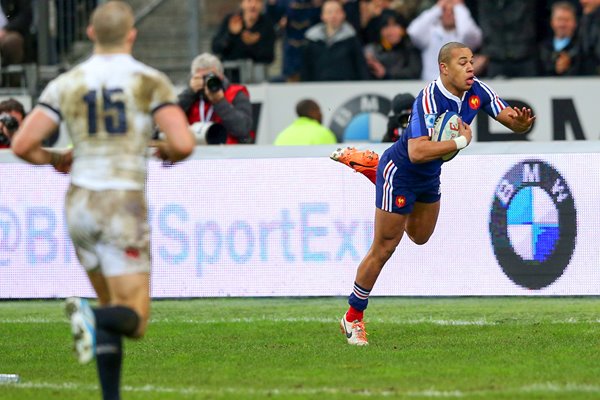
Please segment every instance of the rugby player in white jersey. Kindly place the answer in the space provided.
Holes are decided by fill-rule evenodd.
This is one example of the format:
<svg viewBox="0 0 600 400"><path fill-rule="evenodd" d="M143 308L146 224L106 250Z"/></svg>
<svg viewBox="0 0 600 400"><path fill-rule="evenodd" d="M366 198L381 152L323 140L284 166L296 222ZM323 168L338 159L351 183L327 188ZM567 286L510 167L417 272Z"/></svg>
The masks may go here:
<svg viewBox="0 0 600 400"><path fill-rule="evenodd" d="M182 160L192 153L195 143L182 110L175 104L176 97L169 79L161 73L135 60L130 54L136 35L132 10L125 2L108 1L93 12L87 32L94 45L94 54L86 61L50 82L40 97L38 104L25 120L14 139L12 149L16 155L33 164L51 164L58 172L71 172L71 184L67 193L65 207L68 227L79 261L86 271L98 298L99 307L92 308L85 299L73 298L66 299L66 310L71 322L76 354L81 364L96 358L99 378L104 399L118 399L120 395L120 377L123 337L139 338L144 334L149 316L150 302L150 256L145 189L148 145L156 146L155 155L164 160L174 162ZM61 122L65 122L73 145L70 151L63 153L52 152L41 147L42 141L57 130ZM165 140L158 143L151 142L154 123L165 133Z"/></svg>

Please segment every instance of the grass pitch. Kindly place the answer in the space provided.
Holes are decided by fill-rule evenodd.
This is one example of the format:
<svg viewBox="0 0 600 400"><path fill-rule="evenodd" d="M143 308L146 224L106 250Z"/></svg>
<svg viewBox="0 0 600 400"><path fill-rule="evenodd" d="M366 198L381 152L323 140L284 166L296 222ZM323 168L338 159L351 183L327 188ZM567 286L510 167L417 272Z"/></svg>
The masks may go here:
<svg viewBox="0 0 600 400"><path fill-rule="evenodd" d="M210 299L154 302L152 320L145 340L126 342L123 382L124 399L410 399L443 398L480 399L600 399L599 314L600 298L444 298L438 299L372 298L366 320L371 346L358 348L347 345L337 324L346 308L344 298L305 298L301 299ZM69 329L60 301L0 301L0 373L19 373L21 383L0 386L0 399L100 399L94 363L80 367L72 356Z"/></svg>

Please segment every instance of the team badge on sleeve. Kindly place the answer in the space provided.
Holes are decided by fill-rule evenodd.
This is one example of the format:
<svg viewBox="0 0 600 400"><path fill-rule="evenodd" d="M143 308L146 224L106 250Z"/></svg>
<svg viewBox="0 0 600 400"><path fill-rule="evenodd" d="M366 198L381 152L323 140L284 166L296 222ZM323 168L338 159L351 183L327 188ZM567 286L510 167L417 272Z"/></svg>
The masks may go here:
<svg viewBox="0 0 600 400"><path fill-rule="evenodd" d="M425 114L424 118L425 120L425 124L427 129L433 129L434 127L437 115L438 114Z"/></svg>

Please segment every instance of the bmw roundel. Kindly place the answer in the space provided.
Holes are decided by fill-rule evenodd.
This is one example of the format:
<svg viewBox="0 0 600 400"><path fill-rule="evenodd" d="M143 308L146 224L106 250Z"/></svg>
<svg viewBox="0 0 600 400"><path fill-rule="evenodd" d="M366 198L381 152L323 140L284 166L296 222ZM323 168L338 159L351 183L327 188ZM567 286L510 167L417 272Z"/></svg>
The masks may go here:
<svg viewBox="0 0 600 400"><path fill-rule="evenodd" d="M336 136L339 142L381 142L383 136L386 130L389 113L391 109L391 101L387 98L378 94L368 93L350 99L333 112L332 119L329 127Z"/></svg>
<svg viewBox="0 0 600 400"><path fill-rule="evenodd" d="M563 273L570 261L575 248L577 229L575 204L568 184L556 169L544 161L532 159L516 163L503 177L497 185L494 196L489 227L493 249L497 260L506 275L517 285L531 289L541 289L555 282Z"/></svg>

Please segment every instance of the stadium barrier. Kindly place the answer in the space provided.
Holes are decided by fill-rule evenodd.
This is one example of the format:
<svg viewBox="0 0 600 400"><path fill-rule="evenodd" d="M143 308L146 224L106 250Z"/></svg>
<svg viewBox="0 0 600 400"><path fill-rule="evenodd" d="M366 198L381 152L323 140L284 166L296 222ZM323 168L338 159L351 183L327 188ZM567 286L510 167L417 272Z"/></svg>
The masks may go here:
<svg viewBox="0 0 600 400"><path fill-rule="evenodd" d="M199 146L190 161L167 168L151 160L148 182L153 264L152 295L158 297L296 296L346 296L351 288L357 266L369 247L373 231L375 187L364 177L326 157L335 147ZM372 293L379 296L600 295L600 252L596 243L600 217L596 207L600 192L600 141L551 143L474 143L443 167L441 190L443 194L437 230L427 244L419 247L405 238L387 265ZM47 298L94 294L77 262L65 228L63 204L69 177L54 173L50 167L33 167L17 161L8 150L0 153L0 298ZM388 146L380 144L371 147L380 152Z"/></svg>
<svg viewBox="0 0 600 400"><path fill-rule="evenodd" d="M398 93L407 92L417 95L424 86L422 81L395 81L391 82L370 81L366 82L339 82L290 84L278 83L248 85L254 113L254 128L257 133L256 144L271 145L279 133L296 119L295 108L298 101L311 97L320 104L323 116L323 123L335 133L339 142L352 142L379 143L384 135L393 97ZM529 141L542 142L553 141L600 140L600 132L595 121L596 105L595 93L600 92L600 80L593 78L549 79L544 78L487 81L511 106L530 107L538 117L532 130L517 137L482 111L471 124L476 142ZM70 140L62 131L56 143L56 147L65 147ZM177 94L185 88L179 86Z"/></svg>

